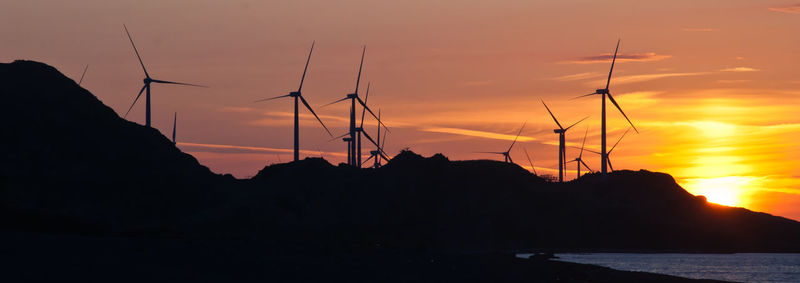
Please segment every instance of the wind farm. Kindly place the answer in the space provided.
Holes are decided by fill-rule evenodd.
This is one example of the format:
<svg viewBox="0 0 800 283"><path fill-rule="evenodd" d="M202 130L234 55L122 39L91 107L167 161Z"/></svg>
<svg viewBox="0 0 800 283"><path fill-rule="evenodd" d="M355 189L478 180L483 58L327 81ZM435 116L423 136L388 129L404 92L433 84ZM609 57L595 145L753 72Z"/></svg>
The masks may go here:
<svg viewBox="0 0 800 283"><path fill-rule="evenodd" d="M13 244L0 250L6 272L3 282L107 281L252 282L800 282L800 180L795 172L800 165L800 118L793 114L800 103L793 35L796 31L797 5L770 0L758 3L714 0L695 2L606 2L478 1L309 3L260 1L177 3L173 1L100 4L81 0L64 4L10 3L0 13L9 24L0 27L7 40L0 54L0 94L5 104L0 167L0 240Z"/></svg>

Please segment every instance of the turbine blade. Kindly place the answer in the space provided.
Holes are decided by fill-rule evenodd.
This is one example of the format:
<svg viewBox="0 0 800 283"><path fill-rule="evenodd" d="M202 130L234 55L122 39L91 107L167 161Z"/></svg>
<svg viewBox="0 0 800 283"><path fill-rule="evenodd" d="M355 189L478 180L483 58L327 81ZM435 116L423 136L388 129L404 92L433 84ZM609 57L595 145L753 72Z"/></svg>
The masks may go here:
<svg viewBox="0 0 800 283"><path fill-rule="evenodd" d="M142 67L146 77L148 78L150 77L140 56L138 50L135 45L129 32L125 24L123 24L125 31L131 43L139 61Z"/></svg>
<svg viewBox="0 0 800 283"><path fill-rule="evenodd" d="M586 151L591 153L598 154L599 156L600 152L588 149L583 149ZM573 146L569 146L569 147L577 149L581 149L579 147Z"/></svg>
<svg viewBox="0 0 800 283"><path fill-rule="evenodd" d="M636 132L636 133L640 133L638 131L631 121L624 112L619 105L611 95L612 94L608 93L608 97L612 103L616 107L629 123L631 126Z"/></svg>
<svg viewBox="0 0 800 283"><path fill-rule="evenodd" d="M379 155L387 161L387 162L391 160L392 159L388 157L385 153L386 152L381 151L381 153Z"/></svg>
<svg viewBox="0 0 800 283"><path fill-rule="evenodd" d="M595 93L592 93L588 94L575 97L568 99L571 100L572 100L585 97L595 95L597 95L596 91Z"/></svg>
<svg viewBox="0 0 800 283"><path fill-rule="evenodd" d="M559 128L563 130L564 129L553 114L550 110L549 108L543 100L541 100L541 101L547 110L550 115L558 126Z"/></svg>
<svg viewBox="0 0 800 283"><path fill-rule="evenodd" d="M130 106L128 110L123 117L123 118L127 118L126 117L129 113L140 97L144 91L147 86L146 84L145 84L140 91L136 97L134 101L131 106Z"/></svg>
<svg viewBox="0 0 800 283"><path fill-rule="evenodd" d="M612 172L613 171L614 171L611 161L611 160L608 156L606 157L607 163L608 165Z"/></svg>
<svg viewBox="0 0 800 283"><path fill-rule="evenodd" d="M314 111L311 107L303 97L302 95L299 95L299 97L301 101L306 107L314 116L319 122L330 136L332 137L332 135L328 128L326 127L320 118Z"/></svg>
<svg viewBox="0 0 800 283"><path fill-rule="evenodd" d="M607 81L607 84L605 88L607 90L609 89L610 83L611 78L615 62L615 60L617 56L618 48L619 50L620 39L618 39L618 42L615 51L612 61L612 64L609 73Z"/></svg>
<svg viewBox="0 0 800 283"><path fill-rule="evenodd" d="M565 131L568 130L574 126L588 118L588 116L587 116L582 119L573 124L565 129L564 129Z"/></svg>
<svg viewBox="0 0 800 283"><path fill-rule="evenodd" d="M354 93L357 94L358 92L358 87L359 87L362 70L365 52L366 46L363 46L362 52L361 61L359 68L356 87Z"/></svg>
<svg viewBox="0 0 800 283"><path fill-rule="evenodd" d="M628 128L618 140L612 147L608 152L609 155L620 142L629 131L632 128Z"/></svg>
<svg viewBox="0 0 800 283"><path fill-rule="evenodd" d="M157 80L153 79L152 82L159 83L167 84L171 84L182 85L199 87L208 88L208 86L200 85L185 83L175 82L169 81Z"/></svg>
<svg viewBox="0 0 800 283"><path fill-rule="evenodd" d="M380 147L382 151L384 147L386 141L387 131L384 131L384 132L381 144Z"/></svg>
<svg viewBox="0 0 800 283"><path fill-rule="evenodd" d="M365 105L368 100L370 87L371 86L371 82L368 82L368 86L366 92L364 102ZM364 119L365 117L366 107L362 108L362 113L360 127L363 128Z"/></svg>
<svg viewBox="0 0 800 283"><path fill-rule="evenodd" d="M272 100L285 97L289 97L292 95L282 95L280 96L279 96L263 99L258 100L254 101L254 103L266 101Z"/></svg>
<svg viewBox="0 0 800 283"><path fill-rule="evenodd" d="M582 160L580 160L580 163L587 169L591 172L593 172L593 170Z"/></svg>
<svg viewBox="0 0 800 283"><path fill-rule="evenodd" d="M579 156L579 158L582 157L582 154L585 146L585 142L588 134L588 127L589 129L588 125L587 127L583 141L581 146L581 150Z"/></svg>
<svg viewBox="0 0 800 283"><path fill-rule="evenodd" d="M538 175L535 170L535 168L533 164L532 160L529 155L526 148L523 148L530 165L535 175Z"/></svg>
<svg viewBox="0 0 800 283"><path fill-rule="evenodd" d="M308 66L310 61L311 55L313 51L315 43L315 41L313 41L312 44L310 51L308 55L307 61L305 65L304 70L302 75L300 84L298 89L298 93L301 92L304 81L307 71Z"/></svg>
<svg viewBox="0 0 800 283"><path fill-rule="evenodd" d="M505 152L483 152L480 151L476 152L473 153L479 153L494 154L505 154Z"/></svg>
<svg viewBox="0 0 800 283"><path fill-rule="evenodd" d="M350 98L345 97L345 98L340 99L330 103L326 104L320 107L325 107L330 105L338 103L346 100Z"/></svg>
<svg viewBox="0 0 800 283"><path fill-rule="evenodd" d="M512 157L509 155L511 154L507 155L508 160L509 158L509 163L515 164L514 163Z"/></svg>
<svg viewBox="0 0 800 283"><path fill-rule="evenodd" d="M565 162L568 164L573 162L577 162L577 160L572 160Z"/></svg>
<svg viewBox="0 0 800 283"><path fill-rule="evenodd" d="M348 132L344 134L333 138L327 141L330 141L328 142L335 140L340 139L338 138L342 138L349 135L350 133Z"/></svg>
<svg viewBox="0 0 800 283"><path fill-rule="evenodd" d="M376 156L373 154L372 154L368 157L370 158L365 159L361 164L363 167L363 165L374 157Z"/></svg>
<svg viewBox="0 0 800 283"><path fill-rule="evenodd" d="M364 101L362 101L359 97L355 97L362 106L368 112L376 119L378 119L377 115L375 115L373 111L370 109L369 108ZM381 121L379 119L379 123L385 127L388 132L388 127Z"/></svg>
<svg viewBox="0 0 800 283"><path fill-rule="evenodd" d="M362 131L361 133L374 145L375 145L377 148L378 144L372 137L368 135L366 131Z"/></svg>
<svg viewBox="0 0 800 283"><path fill-rule="evenodd" d="M525 121L519 131L514 140L508 149L507 152L511 152L510 151L516 142L521 133L525 126L527 122L528 121Z"/></svg>
<svg viewBox="0 0 800 283"><path fill-rule="evenodd" d="M172 140L175 145L176 143L176 128L177 116L177 112L175 112L174 115L173 129L172 134Z"/></svg>
<svg viewBox="0 0 800 283"><path fill-rule="evenodd" d="M82 74L78 83L79 87L80 86L88 69L88 65L89 67L88 63L85 67L85 68Z"/></svg>

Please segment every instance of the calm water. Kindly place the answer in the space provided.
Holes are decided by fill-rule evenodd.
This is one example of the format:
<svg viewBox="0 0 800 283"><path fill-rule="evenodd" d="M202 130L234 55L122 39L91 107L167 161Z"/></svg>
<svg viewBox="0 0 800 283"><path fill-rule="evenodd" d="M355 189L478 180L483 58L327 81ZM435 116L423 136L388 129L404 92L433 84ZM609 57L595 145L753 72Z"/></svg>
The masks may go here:
<svg viewBox="0 0 800 283"><path fill-rule="evenodd" d="M613 253L598 253L594 254L557 254L558 260L570 262L593 264L620 270L658 273L698 279L713 279L742 282L800 282L800 254L635 254Z"/></svg>

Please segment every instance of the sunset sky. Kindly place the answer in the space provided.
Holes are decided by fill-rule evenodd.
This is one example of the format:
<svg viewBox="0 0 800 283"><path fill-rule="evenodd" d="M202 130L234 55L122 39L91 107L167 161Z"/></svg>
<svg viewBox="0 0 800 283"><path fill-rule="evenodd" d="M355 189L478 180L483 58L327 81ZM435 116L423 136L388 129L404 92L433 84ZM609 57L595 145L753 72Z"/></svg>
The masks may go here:
<svg viewBox="0 0 800 283"><path fill-rule="evenodd" d="M621 38L620 52L610 89L641 133L627 135L611 155L615 169L642 169L671 173L690 193L706 195L710 201L745 207L800 220L800 110L800 1L704 0L642 1L475 1L457 0L419 1L118 1L98 0L70 1L10 0L1 8L0 61L27 59L48 63L77 81L85 65L90 65L82 85L121 115L128 109L145 77L122 28L127 24L152 78L207 85L211 88L153 85L153 125L163 133L171 133L173 112L178 112L178 146L216 172L248 178L269 163L291 160L292 132L292 99L256 103L252 101L296 91L311 41L317 40L303 94L335 135L346 133L348 104L320 107L353 92L362 44L367 46L362 86L371 81L370 107L381 111L390 130L385 150L393 155L406 147L426 156L440 152L454 160L503 158L473 152L505 150L524 121L528 123L511 156L527 169L523 148L531 152L538 173L557 174L557 135L551 131L556 127L539 100L545 100L563 125L590 116L567 133L568 146L579 145L588 126L588 149L600 150L600 97L569 100L603 87L616 41ZM332 140L304 108L301 119L301 157L322 155L333 163L344 162L346 144ZM609 144L613 144L628 126L617 110L609 108ZM144 104L140 100L127 119L144 124ZM585 154L584 158L592 169L599 170L599 155ZM375 133L375 120L367 119L368 131ZM578 150L568 147L567 158L574 159ZM574 165L569 166L568 179L575 178Z"/></svg>

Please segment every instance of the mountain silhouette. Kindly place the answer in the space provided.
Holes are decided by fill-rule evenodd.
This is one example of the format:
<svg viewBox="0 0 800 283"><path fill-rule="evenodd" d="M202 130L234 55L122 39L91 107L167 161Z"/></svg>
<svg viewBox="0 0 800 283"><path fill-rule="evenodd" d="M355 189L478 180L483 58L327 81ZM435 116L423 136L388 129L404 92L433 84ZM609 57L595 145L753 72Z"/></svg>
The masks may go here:
<svg viewBox="0 0 800 283"><path fill-rule="evenodd" d="M0 215L4 228L11 230L108 235L168 236L189 238L266 240L287 250L361 250L384 249L424 252L598 251L783 252L800 252L800 223L785 218L710 203L685 191L667 174L644 171L615 171L604 182L600 175L590 174L563 184L547 182L514 164L487 160L451 161L439 153L429 158L404 150L379 169L358 169L344 165L334 166L319 157L267 166L247 181L212 173L191 156L180 151L158 131L125 120L83 88L48 65L29 60L0 65L4 101L10 108L0 113L4 119L5 146L0 147Z"/></svg>

